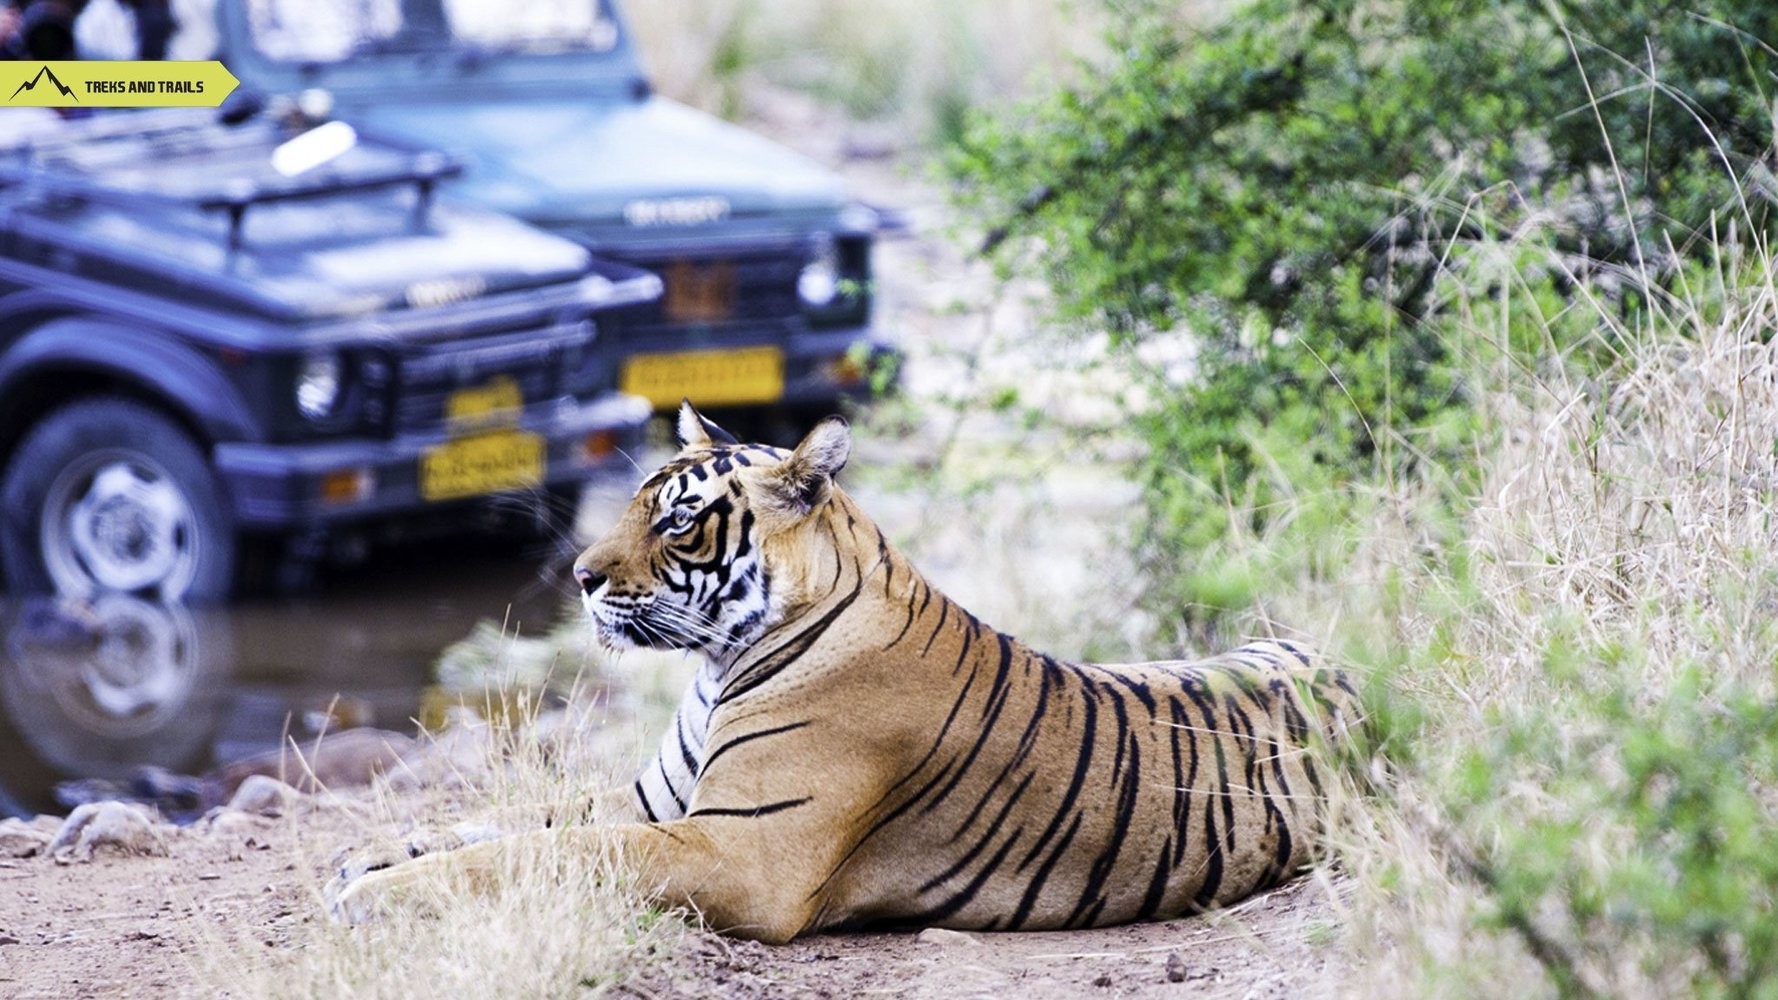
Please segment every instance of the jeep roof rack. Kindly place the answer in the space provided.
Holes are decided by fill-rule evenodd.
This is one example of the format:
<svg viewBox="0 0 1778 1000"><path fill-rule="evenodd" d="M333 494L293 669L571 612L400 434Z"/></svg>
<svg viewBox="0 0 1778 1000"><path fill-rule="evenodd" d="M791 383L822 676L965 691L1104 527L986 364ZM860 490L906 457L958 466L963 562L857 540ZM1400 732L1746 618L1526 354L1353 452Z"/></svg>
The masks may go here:
<svg viewBox="0 0 1778 1000"><path fill-rule="evenodd" d="M270 173L269 153L279 139L271 125L222 127L210 116L146 114L108 116L0 149L0 158L10 152L13 162L0 161L0 184L27 183L47 193L102 204L125 205L158 204L225 212L229 218L228 249L240 249L245 216L253 206L319 198L412 184L418 192L413 225L424 225L438 182L462 174L462 163L439 151L403 149L383 144L374 160L343 170L335 166L290 178ZM181 152L238 151L260 161L238 174L179 192L142 182L140 144L165 144L182 140L188 143Z"/></svg>

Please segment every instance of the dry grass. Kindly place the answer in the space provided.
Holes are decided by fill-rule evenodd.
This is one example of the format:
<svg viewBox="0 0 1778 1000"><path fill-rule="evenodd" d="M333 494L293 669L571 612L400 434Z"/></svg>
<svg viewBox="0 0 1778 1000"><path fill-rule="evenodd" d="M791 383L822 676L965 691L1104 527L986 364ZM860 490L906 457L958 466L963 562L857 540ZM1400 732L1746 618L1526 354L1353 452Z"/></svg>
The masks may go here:
<svg viewBox="0 0 1778 1000"><path fill-rule="evenodd" d="M430 887L436 899L393 912L368 925L349 928L321 918L327 907L319 880L310 895L314 918L294 927L288 946L269 953L249 930L212 929L213 944L194 970L207 988L245 996L482 997L597 996L642 979L658 983L699 933L677 916L657 910L631 886L627 872L568 857L516 860L491 898L443 880ZM464 722L436 737L453 770L416 789L410 776L396 775L371 797L351 797L320 830L302 838L293 867L301 874L332 870L350 853L418 842L447 849L470 827L492 822L509 827L515 813L573 815L596 793L625 780L644 750L633 713L582 698L571 700L572 708L540 713L526 690L491 693L504 723ZM658 716L661 705L651 703L641 714Z"/></svg>
<svg viewBox="0 0 1778 1000"><path fill-rule="evenodd" d="M1485 401L1486 442L1477 454L1480 488L1458 499L1453 523L1450 485L1403 487L1363 503L1355 556L1335 580L1307 581L1266 610L1281 621L1320 623L1352 661L1380 670L1395 696L1422 714L1409 754L1376 800L1346 803L1339 853L1361 887L1349 931L1364 957L1352 993L1368 996L1538 996L1556 991L1544 963L1570 967L1573 990L1623 996L1669 996L1688 992L1701 962L1685 943L1651 929L1634 896L1615 900L1621 911L1596 919L1573 908L1575 898L1638 850L1624 817L1584 811L1622 786L1625 741L1636 738L1607 707L1623 695L1632 713L1658 718L1687 676L1703 676L1705 712L1722 712L1716 692L1737 691L1772 699L1778 631L1778 542L1771 513L1778 496L1778 345L1767 341L1778 319L1778 290L1770 260L1722 260L1664 301L1642 327L1625 328L1614 307L1583 301L1613 362L1606 378L1581 379L1553 362L1534 372L1505 365L1492 376L1499 389ZM1512 916L1472 861L1525 846L1516 842L1533 823L1572 824L1573 840L1550 845L1551 881L1530 916ZM1509 286L1503 300L1471 304L1464 333L1474 343L1499 342L1498 321L1536 308ZM1540 734L1535 755L1514 748L1526 732ZM1479 780L1492 788L1479 802L1467 789ZM1660 870L1683 882L1697 873Z"/></svg>

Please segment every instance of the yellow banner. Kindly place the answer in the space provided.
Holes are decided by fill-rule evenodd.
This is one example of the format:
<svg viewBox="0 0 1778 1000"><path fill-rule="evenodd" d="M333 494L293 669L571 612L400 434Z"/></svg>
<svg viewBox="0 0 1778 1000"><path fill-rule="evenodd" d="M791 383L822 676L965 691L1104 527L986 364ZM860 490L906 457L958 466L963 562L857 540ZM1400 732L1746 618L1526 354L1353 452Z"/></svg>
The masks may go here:
<svg viewBox="0 0 1778 1000"><path fill-rule="evenodd" d="M240 82L218 61L92 61L0 62L0 107L216 107Z"/></svg>

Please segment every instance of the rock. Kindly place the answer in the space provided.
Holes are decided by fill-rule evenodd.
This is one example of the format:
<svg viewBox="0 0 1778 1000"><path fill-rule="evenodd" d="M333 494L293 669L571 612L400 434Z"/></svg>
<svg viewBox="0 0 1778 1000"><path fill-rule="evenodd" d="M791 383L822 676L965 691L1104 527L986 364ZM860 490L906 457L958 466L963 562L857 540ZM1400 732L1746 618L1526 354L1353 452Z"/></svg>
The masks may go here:
<svg viewBox="0 0 1778 1000"><path fill-rule="evenodd" d="M0 946L16 944L20 943L20 939L12 934L0 932Z"/></svg>
<svg viewBox="0 0 1778 1000"><path fill-rule="evenodd" d="M1165 965L1165 980L1172 983L1184 982L1188 976L1185 962L1180 954L1176 952L1168 953Z"/></svg>
<svg viewBox="0 0 1778 1000"><path fill-rule="evenodd" d="M22 858L35 856L44 852L53 839L52 835L20 819L10 818L0 822L0 857L11 858Z"/></svg>
<svg viewBox="0 0 1778 1000"><path fill-rule="evenodd" d="M245 813L274 817L282 815L301 798L302 792L271 775L251 774L244 779L228 802L227 808Z"/></svg>
<svg viewBox="0 0 1778 1000"><path fill-rule="evenodd" d="M256 755L224 766L206 777L220 788L219 802L225 793L231 801L234 793L254 774L288 779L303 792L368 786L378 776L401 771L418 747L415 740L398 732L369 728L358 728L331 732L314 740L306 740L280 751Z"/></svg>
<svg viewBox="0 0 1778 1000"><path fill-rule="evenodd" d="M1100 988L1109 988L1112 984L1112 977L1107 973L1103 973L1093 980L1093 986Z"/></svg>
<svg viewBox="0 0 1778 1000"><path fill-rule="evenodd" d="M461 709L448 711L444 730L415 743L415 749L405 755L403 768L391 771L388 776L390 787L399 791L431 786L451 788L464 786L491 775L495 757L496 730L471 713Z"/></svg>
<svg viewBox="0 0 1778 1000"><path fill-rule="evenodd" d="M934 927L922 930L917 936L916 940L921 943L949 946L961 946L978 947L982 944L979 939L973 935L955 930Z"/></svg>
<svg viewBox="0 0 1778 1000"><path fill-rule="evenodd" d="M207 835L246 843L252 840L269 826L266 817L226 807L219 807L212 810L196 828Z"/></svg>
<svg viewBox="0 0 1778 1000"><path fill-rule="evenodd" d="M139 805L117 802L101 802L81 805L70 814L48 846L46 851L59 862L82 862L90 860L94 853L101 850L128 854L165 856L168 852L163 831L172 831L171 827L161 822L151 810Z"/></svg>

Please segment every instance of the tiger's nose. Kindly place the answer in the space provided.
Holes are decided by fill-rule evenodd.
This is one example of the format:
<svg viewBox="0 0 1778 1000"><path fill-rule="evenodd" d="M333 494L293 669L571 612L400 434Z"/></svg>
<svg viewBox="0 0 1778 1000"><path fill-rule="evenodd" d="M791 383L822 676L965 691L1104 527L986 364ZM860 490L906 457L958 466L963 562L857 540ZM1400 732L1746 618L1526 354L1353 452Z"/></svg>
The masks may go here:
<svg viewBox="0 0 1778 1000"><path fill-rule="evenodd" d="M581 588L586 595L590 596L608 579L605 574L598 573L584 566L576 565L573 571L575 577Z"/></svg>

